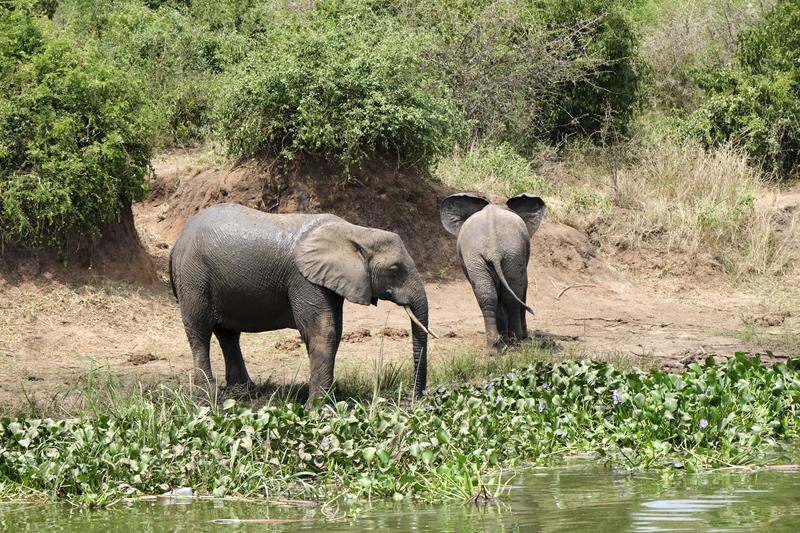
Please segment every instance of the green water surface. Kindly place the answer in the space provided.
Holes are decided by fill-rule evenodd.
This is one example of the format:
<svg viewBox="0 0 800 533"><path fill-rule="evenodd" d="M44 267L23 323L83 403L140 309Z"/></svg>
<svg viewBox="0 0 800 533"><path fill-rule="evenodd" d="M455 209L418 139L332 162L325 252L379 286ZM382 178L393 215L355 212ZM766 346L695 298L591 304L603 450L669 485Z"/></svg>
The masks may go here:
<svg viewBox="0 0 800 533"><path fill-rule="evenodd" d="M634 532L667 531L739 531L800 532L800 473L768 471L753 473L714 473L666 479L656 475L622 475L594 466L577 466L530 470L517 474L510 483L510 492L498 505L478 506L460 503L430 506L398 502L369 504L362 502L347 506L301 508L237 502L177 500L120 504L109 509L91 511L53 504L0 504L0 530L9 532L40 531L87 532L248 531L553 531Z"/></svg>

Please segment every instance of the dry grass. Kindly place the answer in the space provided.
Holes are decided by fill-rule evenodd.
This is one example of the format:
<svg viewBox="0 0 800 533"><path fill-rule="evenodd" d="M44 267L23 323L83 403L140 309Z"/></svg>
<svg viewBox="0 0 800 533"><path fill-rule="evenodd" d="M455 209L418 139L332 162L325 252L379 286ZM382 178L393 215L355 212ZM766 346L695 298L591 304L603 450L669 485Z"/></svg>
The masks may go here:
<svg viewBox="0 0 800 533"><path fill-rule="evenodd" d="M800 255L800 210L779 205L781 191L750 165L742 152L729 146L707 151L695 144L680 144L664 137L646 148L633 143L619 147L580 146L572 148L560 162L546 160L531 164L512 152L504 161L504 150L481 148L440 164L438 175L445 184L464 190L475 190L484 194L508 196L525 191L542 195L548 204L548 217L588 233L595 245L608 255L616 256L629 266L640 264L659 273L690 274L698 270L729 273L736 278L759 276L790 276L798 274L797 260Z"/></svg>
<svg viewBox="0 0 800 533"><path fill-rule="evenodd" d="M511 145L505 143L495 146L484 144L464 150L457 148L451 157L440 161L434 172L438 180L455 189L491 195L495 194L510 197L525 191L541 191L544 187L544 181L534 170L532 162L518 154Z"/></svg>
<svg viewBox="0 0 800 533"><path fill-rule="evenodd" d="M691 70L715 63L729 61L735 53L738 33L757 22L768 9L775 4L775 0L762 0L758 2L739 0L673 0L667 1L654 1L647 7L642 32L641 52L643 56L653 70L651 96L662 109L692 109L699 101L701 94L692 78Z"/></svg>
<svg viewBox="0 0 800 533"><path fill-rule="evenodd" d="M797 213L779 208L776 202L779 191L764 181L759 172L749 165L745 155L730 146L708 151L696 145L665 142L647 151L633 164L594 180L593 188L602 191L612 207L593 210L583 215L583 222L589 231L594 224L602 240L614 245L617 250L636 250L656 253L666 258L666 263L678 256L690 259L686 264L694 268L703 257L714 259L726 272L739 276L750 274L769 275L792 273L795 268L791 246L800 236L800 217Z"/></svg>

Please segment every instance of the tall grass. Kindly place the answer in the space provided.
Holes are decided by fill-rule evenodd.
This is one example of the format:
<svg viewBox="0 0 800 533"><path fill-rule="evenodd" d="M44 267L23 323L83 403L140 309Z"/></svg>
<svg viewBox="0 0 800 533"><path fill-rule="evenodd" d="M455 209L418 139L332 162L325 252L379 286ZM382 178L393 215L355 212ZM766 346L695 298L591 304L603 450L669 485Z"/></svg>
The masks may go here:
<svg viewBox="0 0 800 533"><path fill-rule="evenodd" d="M618 250L635 250L645 253L656 253L666 258L666 264L683 264L693 269L699 257L708 256L727 272L737 276L752 274L784 274L793 270L794 260L789 252L790 243L799 236L796 215L782 211L771 200L776 190L764 180L760 172L752 167L742 151L729 145L708 151L695 144L666 141L646 150L634 163L614 172L596 177L594 186L603 191L613 207L613 215L595 210L586 217L583 224L599 226L599 236Z"/></svg>
<svg viewBox="0 0 800 533"><path fill-rule="evenodd" d="M797 243L800 238L800 214L777 206L778 187L751 165L743 151L731 145L707 150L692 142L678 142L664 135L647 134L652 138L622 141L616 146L601 146L585 143L569 146L557 161L546 153L537 161L529 161L502 145L494 148L482 146L464 153L456 153L438 166L437 177L452 188L504 196L527 192L542 195L548 205L548 218L570 225L588 233L593 241L608 255L631 254L666 272L684 274L702 266L726 272L739 279L754 275L784 275L797 273Z"/></svg>

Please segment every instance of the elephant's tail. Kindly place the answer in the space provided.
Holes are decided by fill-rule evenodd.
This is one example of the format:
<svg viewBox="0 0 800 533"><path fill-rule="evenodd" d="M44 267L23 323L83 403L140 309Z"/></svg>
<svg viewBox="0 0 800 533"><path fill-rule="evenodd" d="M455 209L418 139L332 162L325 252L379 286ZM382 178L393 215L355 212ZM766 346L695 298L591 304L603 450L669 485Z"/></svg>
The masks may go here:
<svg viewBox="0 0 800 533"><path fill-rule="evenodd" d="M171 251L169 256L168 267L169 278L170 284L173 294L177 300L178 298L174 280L173 269L173 263L174 247Z"/></svg>
<svg viewBox="0 0 800 533"><path fill-rule="evenodd" d="M533 315L535 314L532 308L518 297L515 293L510 287L503 273L501 265L501 261L496 257L490 257L489 260L493 267L501 283L505 288L527 311Z"/></svg>

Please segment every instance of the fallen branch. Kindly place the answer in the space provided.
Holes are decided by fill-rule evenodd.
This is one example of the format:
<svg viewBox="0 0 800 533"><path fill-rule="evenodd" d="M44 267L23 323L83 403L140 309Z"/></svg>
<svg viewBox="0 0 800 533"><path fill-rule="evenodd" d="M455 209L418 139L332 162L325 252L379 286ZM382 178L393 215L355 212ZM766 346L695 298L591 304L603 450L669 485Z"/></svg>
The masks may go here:
<svg viewBox="0 0 800 533"><path fill-rule="evenodd" d="M595 287L598 285L592 284L573 284L575 285L570 285L561 290L559 294L558 294L554 300L559 301L562 295L570 289L574 288L591 287Z"/></svg>

